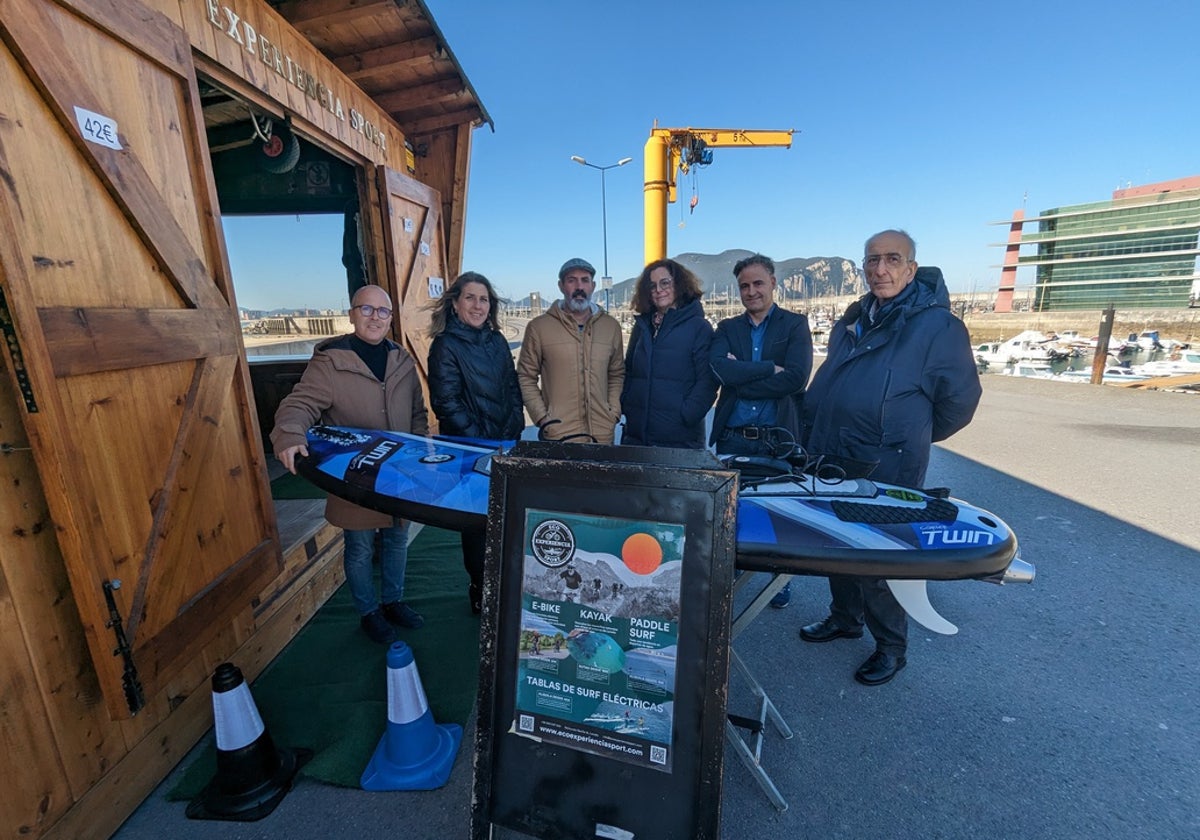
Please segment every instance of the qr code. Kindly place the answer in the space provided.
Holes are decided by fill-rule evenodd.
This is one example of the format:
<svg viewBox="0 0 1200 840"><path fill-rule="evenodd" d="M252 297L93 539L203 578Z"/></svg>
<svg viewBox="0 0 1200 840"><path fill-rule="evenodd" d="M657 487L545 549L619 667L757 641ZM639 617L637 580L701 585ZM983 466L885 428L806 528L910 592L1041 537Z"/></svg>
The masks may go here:
<svg viewBox="0 0 1200 840"><path fill-rule="evenodd" d="M519 730L525 732L530 732L534 731L534 718L530 715L525 715L523 714L519 716Z"/></svg>
<svg viewBox="0 0 1200 840"><path fill-rule="evenodd" d="M650 746L650 759L651 763L660 764L665 764L667 759L667 751L664 746Z"/></svg>

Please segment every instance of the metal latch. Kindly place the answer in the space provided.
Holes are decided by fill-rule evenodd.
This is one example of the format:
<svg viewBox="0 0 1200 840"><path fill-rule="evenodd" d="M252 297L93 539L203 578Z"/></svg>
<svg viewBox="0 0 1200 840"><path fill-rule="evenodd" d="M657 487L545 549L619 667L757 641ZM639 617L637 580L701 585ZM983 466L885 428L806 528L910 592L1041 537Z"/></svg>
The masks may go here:
<svg viewBox="0 0 1200 840"><path fill-rule="evenodd" d="M105 626L112 629L116 638L117 646L112 654L123 657L124 669L122 680L126 701L131 713L135 715L146 703L143 689L133 659L132 650L126 637L121 616L112 593L122 585L119 579L103 582L103 588L110 618Z"/></svg>

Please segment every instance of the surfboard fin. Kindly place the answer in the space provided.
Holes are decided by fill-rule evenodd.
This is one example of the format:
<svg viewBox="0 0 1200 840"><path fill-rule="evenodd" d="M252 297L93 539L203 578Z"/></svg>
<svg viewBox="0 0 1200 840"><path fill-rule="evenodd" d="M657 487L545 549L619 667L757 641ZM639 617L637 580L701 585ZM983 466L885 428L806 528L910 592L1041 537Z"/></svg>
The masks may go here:
<svg viewBox="0 0 1200 840"><path fill-rule="evenodd" d="M921 625L934 632L945 635L953 635L958 632L958 628L939 614L930 602L927 590L927 580L890 580L885 581L896 599L908 614Z"/></svg>

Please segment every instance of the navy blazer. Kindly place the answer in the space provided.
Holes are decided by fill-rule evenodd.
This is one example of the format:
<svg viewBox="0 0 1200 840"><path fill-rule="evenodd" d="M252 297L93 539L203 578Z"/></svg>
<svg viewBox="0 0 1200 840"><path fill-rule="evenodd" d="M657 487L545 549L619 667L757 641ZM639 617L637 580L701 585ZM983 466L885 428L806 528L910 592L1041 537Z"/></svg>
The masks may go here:
<svg viewBox="0 0 1200 840"><path fill-rule="evenodd" d="M720 385L709 444L715 444L728 423L738 399L775 399L777 406L777 423L799 439L799 421L803 407L803 396L812 368L813 355L811 333L806 316L775 306L769 315L760 362L752 362L751 323L746 313L720 321L709 350L711 367ZM775 373L776 365L784 369Z"/></svg>

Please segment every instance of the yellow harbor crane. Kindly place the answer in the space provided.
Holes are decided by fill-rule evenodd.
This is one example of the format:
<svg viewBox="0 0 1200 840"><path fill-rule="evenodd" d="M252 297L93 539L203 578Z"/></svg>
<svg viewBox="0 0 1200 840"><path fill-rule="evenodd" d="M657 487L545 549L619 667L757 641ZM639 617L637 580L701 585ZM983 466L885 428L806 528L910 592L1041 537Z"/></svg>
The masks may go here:
<svg viewBox="0 0 1200 840"><path fill-rule="evenodd" d="M667 206L676 201L676 180L679 173L687 174L691 167L712 163L712 149L720 147L790 147L794 130L749 130L727 129L659 128L656 121L644 149L644 204L645 226L644 253L646 265L667 255Z"/></svg>

